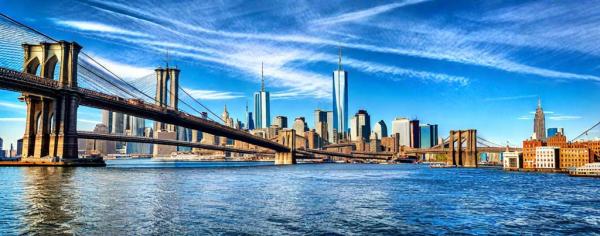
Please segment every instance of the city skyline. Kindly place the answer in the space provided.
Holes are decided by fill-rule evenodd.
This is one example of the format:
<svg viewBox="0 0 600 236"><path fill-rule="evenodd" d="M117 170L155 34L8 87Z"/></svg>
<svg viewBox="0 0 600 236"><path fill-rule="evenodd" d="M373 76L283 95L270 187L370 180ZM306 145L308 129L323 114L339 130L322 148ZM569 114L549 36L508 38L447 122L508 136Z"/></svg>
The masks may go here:
<svg viewBox="0 0 600 236"><path fill-rule="evenodd" d="M331 109L331 92L320 87L331 88L331 70L336 68L335 52L338 46L344 47L345 69L349 71L349 102L348 113L352 114L361 108L367 109L373 121L383 120L390 124L394 117L419 118L422 122L439 124L442 138L451 128L478 128L482 136L503 144L507 139L517 145L524 139L531 136L531 126L537 98L543 98L546 117L546 127L564 127L566 134L570 139L597 122L598 112L597 105L592 104L594 92L597 86L596 49L576 39L568 41L558 35L543 35L547 42L505 25L515 23L535 29L534 24L539 22L563 28L574 28L571 34L582 33L577 26L598 7L585 3L570 7L569 21L556 22L551 18L566 15L561 7L538 2L481 4L484 10L479 15L460 15L470 8L461 2L436 15L458 21L452 14L469 23L486 22L516 36L499 42L500 32L487 28L469 30L458 27L458 22L447 24L422 20L430 10L442 8L445 4L437 1L411 1L386 4L361 3L335 10L325 7L312 9L319 20L313 21L292 17L294 24L280 35L269 32L252 37L235 25L216 32L225 22L235 19L242 20L243 24L258 23L253 30L279 24L261 21L255 17L234 16L241 12L231 12L232 16L215 17L224 21L191 28L190 22L176 21L174 11L147 19L147 13L132 9L127 4L110 2L66 3L49 4L33 11L46 18L31 19L24 14L26 3L6 1L1 11L56 37L80 42L86 51L101 58L118 74L144 76L146 72L162 64L164 50L171 50L172 62L182 69L181 79L183 84L214 111L219 111L226 103L230 108L231 116L243 120L246 100L250 99L258 84L256 69L261 60L274 71L266 82L272 89L271 116L306 117L306 123L312 124L312 111L317 108ZM7 128L0 134L5 140L4 150L23 133L24 104L17 101L18 93L2 92L0 96L0 125ZM418 39L431 44L433 51L416 51L410 54L419 45L395 46L382 41L370 44L369 32L378 35L398 22L389 23L386 29L382 24L398 15L416 27L407 32L395 30L389 37L401 40ZM200 49L184 49L168 44L157 44L158 39L146 37L151 34L161 38L170 33L168 27L183 27L181 38L190 37L201 38L220 58L206 57L201 51L194 57L189 51ZM98 111L82 108L80 120L82 129L90 130L102 120ZM302 31L303 24L320 26L325 35L315 38L318 32ZM119 42L148 43L134 48L108 43L107 38ZM64 9L67 13L59 19L50 17L55 8L72 4ZM223 48L244 38L250 38L249 42L229 51ZM274 15L274 9L258 7L257 16ZM466 40L440 45L458 36L469 36ZM152 22L169 25L161 33ZM135 24L125 26L118 23L130 17ZM288 19L288 13L271 16L275 19ZM153 56L144 58L134 55L140 52ZM222 43L212 42L216 37L225 38ZM226 52L235 52L232 57L223 57ZM522 56L536 50L536 56ZM501 54L495 53L501 49L511 49ZM112 55L122 50L124 57ZM302 99L302 107L292 107ZM271 33L272 39L259 38ZM255 45L255 50L241 50ZM534 11L546 7L551 11ZM340 31L331 33L332 26ZM315 43L307 39L322 39ZM434 36L444 36L438 42ZM150 12L154 10L150 7L143 7ZM584 48L589 51L581 57ZM202 29L212 29L203 34ZM194 22L199 18L189 17Z"/></svg>

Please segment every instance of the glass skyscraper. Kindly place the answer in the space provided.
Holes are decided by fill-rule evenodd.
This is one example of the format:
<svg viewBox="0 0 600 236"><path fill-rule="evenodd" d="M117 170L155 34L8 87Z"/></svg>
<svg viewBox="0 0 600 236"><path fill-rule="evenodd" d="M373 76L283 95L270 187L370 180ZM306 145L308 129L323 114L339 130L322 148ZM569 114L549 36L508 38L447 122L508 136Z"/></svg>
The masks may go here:
<svg viewBox="0 0 600 236"><path fill-rule="evenodd" d="M347 132L348 124L348 73L342 69L341 62L341 49L340 49L338 69L333 72L333 108L334 122L333 126L338 132L342 137L345 137Z"/></svg>
<svg viewBox="0 0 600 236"><path fill-rule="evenodd" d="M267 128L271 125L270 116L270 96L269 92L265 91L264 80L264 74L261 69L261 91L254 93L254 114L255 118L254 120L255 124L255 128L259 129L260 128Z"/></svg>

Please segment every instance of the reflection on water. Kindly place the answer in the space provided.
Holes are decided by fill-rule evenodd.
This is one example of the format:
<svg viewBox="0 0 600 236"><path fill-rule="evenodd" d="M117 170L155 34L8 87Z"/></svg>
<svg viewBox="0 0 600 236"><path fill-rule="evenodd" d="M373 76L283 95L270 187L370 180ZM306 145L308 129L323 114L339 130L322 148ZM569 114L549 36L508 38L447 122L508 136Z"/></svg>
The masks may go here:
<svg viewBox="0 0 600 236"><path fill-rule="evenodd" d="M85 235L112 234L208 234L239 233L280 235L292 233L307 234L404 234L419 233L428 234L451 233L482 234L531 233L543 232L568 234L596 232L600 231L600 182L596 179L574 178L559 174L511 173L487 169L431 169L417 165L354 165L338 164L273 166L269 163L193 163L153 162L149 160L131 160L127 161L110 161L107 168L0 168L0 235L27 234L53 235L58 234L81 234Z"/></svg>

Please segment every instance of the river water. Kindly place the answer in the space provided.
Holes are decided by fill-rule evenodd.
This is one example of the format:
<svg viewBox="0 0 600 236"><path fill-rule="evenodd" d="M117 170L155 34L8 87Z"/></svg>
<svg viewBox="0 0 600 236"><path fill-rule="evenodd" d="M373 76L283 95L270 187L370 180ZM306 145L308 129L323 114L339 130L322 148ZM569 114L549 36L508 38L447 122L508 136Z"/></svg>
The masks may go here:
<svg viewBox="0 0 600 236"><path fill-rule="evenodd" d="M262 235L311 234L373 235L462 233L467 234L583 234L600 233L600 179L576 178L558 174L503 172L498 169L431 169L423 165L313 164L286 166L274 166L269 163L171 163L146 160L109 161L107 168L66 168L46 167L26 168L0 167L0 235L31 234L125 235L136 234L167 235L194 234L239 234Z"/></svg>

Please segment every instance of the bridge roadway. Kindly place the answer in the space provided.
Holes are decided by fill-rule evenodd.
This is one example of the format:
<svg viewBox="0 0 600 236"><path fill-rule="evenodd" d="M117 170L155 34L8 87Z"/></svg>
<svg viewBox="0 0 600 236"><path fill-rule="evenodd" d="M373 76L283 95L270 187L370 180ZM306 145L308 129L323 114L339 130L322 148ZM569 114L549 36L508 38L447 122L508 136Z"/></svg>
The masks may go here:
<svg viewBox="0 0 600 236"><path fill-rule="evenodd" d="M58 81L47 79L17 71L0 67L0 88L18 92L35 94L43 96L54 97L58 94L63 93L67 93L76 94L80 99L80 104L85 106L125 113L130 115L192 129L245 142L279 152L289 152L290 148L276 142L261 138L244 131L225 126L216 122L191 115L187 113L168 108L163 106L147 103L140 100L131 99L127 100L121 97L106 94L82 88L73 89L62 87Z"/></svg>

